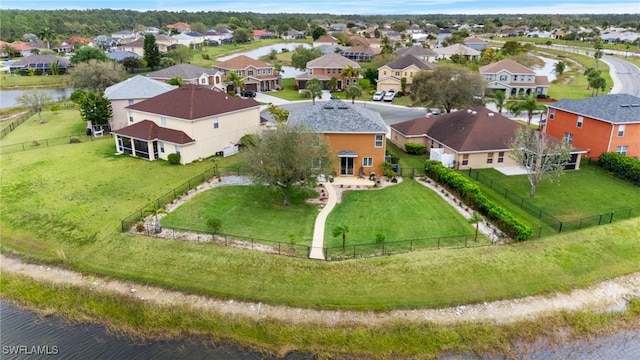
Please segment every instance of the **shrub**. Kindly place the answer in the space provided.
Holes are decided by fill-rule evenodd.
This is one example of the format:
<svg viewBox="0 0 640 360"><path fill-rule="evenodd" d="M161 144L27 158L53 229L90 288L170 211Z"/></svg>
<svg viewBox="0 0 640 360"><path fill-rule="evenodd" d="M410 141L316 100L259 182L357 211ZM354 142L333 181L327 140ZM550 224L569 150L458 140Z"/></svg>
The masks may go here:
<svg viewBox="0 0 640 360"><path fill-rule="evenodd" d="M607 152L600 155L597 164L601 167L612 172L616 176L640 186L640 160L636 159L614 152Z"/></svg>
<svg viewBox="0 0 640 360"><path fill-rule="evenodd" d="M82 141L77 137L71 137L69 143L73 144L76 143L81 143Z"/></svg>
<svg viewBox="0 0 640 360"><path fill-rule="evenodd" d="M35 139L32 143L33 146L39 146L40 144L40 142L36 140Z"/></svg>
<svg viewBox="0 0 640 360"><path fill-rule="evenodd" d="M145 228L144 224L142 222L138 222L135 227L137 232L144 232Z"/></svg>
<svg viewBox="0 0 640 360"><path fill-rule="evenodd" d="M421 155L425 154L426 150L426 146L419 144L409 142L405 144L405 149L408 154L417 155Z"/></svg>
<svg viewBox="0 0 640 360"><path fill-rule="evenodd" d="M375 236L375 241L377 244L381 244L385 242L386 238L386 235L382 233L377 233Z"/></svg>
<svg viewBox="0 0 640 360"><path fill-rule="evenodd" d="M173 153L168 155L168 162L173 165L175 165L180 164L181 156L179 153Z"/></svg>
<svg viewBox="0 0 640 360"><path fill-rule="evenodd" d="M216 217L212 217L207 220L207 225L212 234L214 234L214 235L218 233L222 225L222 221L221 219Z"/></svg>

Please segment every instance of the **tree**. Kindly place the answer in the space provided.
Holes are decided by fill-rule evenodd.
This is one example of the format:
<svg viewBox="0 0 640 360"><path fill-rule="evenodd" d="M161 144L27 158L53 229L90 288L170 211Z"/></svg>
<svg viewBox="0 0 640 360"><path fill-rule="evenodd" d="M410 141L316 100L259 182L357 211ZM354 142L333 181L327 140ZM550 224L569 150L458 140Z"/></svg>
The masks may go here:
<svg viewBox="0 0 640 360"><path fill-rule="evenodd" d="M178 86L180 87L184 85L184 81L182 77L175 77L168 80L167 79L167 84Z"/></svg>
<svg viewBox="0 0 640 360"><path fill-rule="evenodd" d="M604 92L606 88L607 84L606 80L603 77L599 76L598 77L592 78L589 80L589 84L592 88L592 92L591 96L598 96L598 92L601 88L603 93Z"/></svg>
<svg viewBox="0 0 640 360"><path fill-rule="evenodd" d="M311 34L314 41L321 37L322 36L327 34L326 29L325 29L322 27L316 25L316 26L312 28L312 32Z"/></svg>
<svg viewBox="0 0 640 360"><path fill-rule="evenodd" d="M555 72L559 75L561 76L565 70L566 68L566 63L562 61L559 61L555 66Z"/></svg>
<svg viewBox="0 0 640 360"><path fill-rule="evenodd" d="M531 186L529 196L534 197L536 193L537 185L544 179L548 179L551 181L557 181L562 174L565 167L568 163L570 159L571 146L565 142L560 142L550 138L538 131L525 127L520 127L516 131L515 137L511 144L510 157L523 165L527 172L526 174Z"/></svg>
<svg viewBox="0 0 640 360"><path fill-rule="evenodd" d="M112 115L111 101L103 96L103 92L86 92L83 97L81 97L77 104L79 108L81 117L85 121L90 122L94 126L107 124Z"/></svg>
<svg viewBox="0 0 640 360"><path fill-rule="evenodd" d="M234 71L230 71L227 75L226 77L226 81L233 84L234 88L234 93L237 97L238 93L238 89L243 88L245 85L241 77L238 73Z"/></svg>
<svg viewBox="0 0 640 360"><path fill-rule="evenodd" d="M4 43L2 46L1 51L7 54L7 60L10 60L11 56L15 51L11 44L7 43Z"/></svg>
<svg viewBox="0 0 640 360"><path fill-rule="evenodd" d="M289 114L289 111L283 108L270 103L267 108L267 110L274 118L277 124L281 124L286 122L288 118Z"/></svg>
<svg viewBox="0 0 640 360"><path fill-rule="evenodd" d="M312 104L315 105L315 98L321 99L322 95L323 86L321 81L320 80L316 78L312 78L306 82L305 89L305 95L306 95L312 98Z"/></svg>
<svg viewBox="0 0 640 360"><path fill-rule="evenodd" d="M47 44L47 49L51 49L50 42L54 37L53 32L49 27L45 27L41 29L41 30L38 34L38 36L41 40L46 42Z"/></svg>
<svg viewBox="0 0 640 360"><path fill-rule="evenodd" d="M349 83L353 82L357 83L361 70L360 68L356 68L350 65L346 65L342 70L342 73L345 80Z"/></svg>
<svg viewBox="0 0 640 360"><path fill-rule="evenodd" d="M594 51L595 65L595 69L598 69L599 59L602 58L603 55L602 50L603 46L600 40L598 39L596 39L596 40L594 44L595 53Z"/></svg>
<svg viewBox="0 0 640 360"><path fill-rule="evenodd" d="M474 241L478 241L477 240L479 229L479 225L482 221L483 219L481 215L478 212L474 211L473 212L473 213L470 219L469 219L472 224L475 224L475 232Z"/></svg>
<svg viewBox="0 0 640 360"><path fill-rule="evenodd" d="M216 235L220 230L222 226L222 221L220 218L216 217L212 217L208 219L207 220L207 225L212 235Z"/></svg>
<svg viewBox="0 0 640 360"><path fill-rule="evenodd" d="M497 90L491 94L491 98L495 105L499 113L501 113L506 104L506 96L505 91L501 90Z"/></svg>
<svg viewBox="0 0 640 360"><path fill-rule="evenodd" d="M407 79L406 77L402 77L401 80L401 88L400 90L403 95L405 94L407 85Z"/></svg>
<svg viewBox="0 0 640 360"><path fill-rule="evenodd" d="M322 51L317 48L310 48L310 49L299 46L294 51L291 58L291 65L295 68L301 70L305 69L308 62L317 58L323 55Z"/></svg>
<svg viewBox="0 0 640 360"><path fill-rule="evenodd" d="M376 83L378 75L378 71L377 68L370 67L366 67L368 68L365 68L363 74L363 78L369 80L370 85L374 87Z"/></svg>
<svg viewBox="0 0 640 360"><path fill-rule="evenodd" d="M512 99L507 102L507 108L516 116L517 116L526 111L528 120L528 125L530 125L534 114L537 111L541 111L546 109L546 106L542 104L537 102L536 95L532 94L524 97L520 97L516 99Z"/></svg>
<svg viewBox="0 0 640 360"><path fill-rule="evenodd" d="M91 60L88 62L84 62L77 65L68 70L69 75L67 81L70 86L76 88L93 90L95 92L102 90L121 81L123 77L124 70L122 66L113 62L99 62L95 60Z"/></svg>
<svg viewBox="0 0 640 360"><path fill-rule="evenodd" d="M104 52L100 49L95 47L89 46L84 46L75 51L74 55L70 58L71 64L77 64L90 61L90 60L103 61L108 61L109 59Z"/></svg>
<svg viewBox="0 0 640 360"><path fill-rule="evenodd" d="M506 55L516 55L525 51L522 44L521 44L517 41L506 41L501 49L502 53Z"/></svg>
<svg viewBox="0 0 640 360"><path fill-rule="evenodd" d="M19 104L38 114L39 122L41 124L45 123L40 113L54 101L47 93L39 90L30 90L32 91L27 91L16 99Z"/></svg>
<svg viewBox="0 0 640 360"><path fill-rule="evenodd" d="M342 236L342 242L343 252L345 251L346 247L346 235L349 231L349 229L347 225L338 225L332 229L332 235L335 237Z"/></svg>
<svg viewBox="0 0 640 360"><path fill-rule="evenodd" d="M177 63L188 63L192 59L193 55L193 50L187 46L183 45L178 45L172 50L167 52L166 56L173 59Z"/></svg>
<svg viewBox="0 0 640 360"><path fill-rule="evenodd" d="M336 77L331 77L327 82L326 84L329 89L331 90L335 90L337 87L338 81Z"/></svg>
<svg viewBox="0 0 640 360"><path fill-rule="evenodd" d="M354 104L356 98L362 95L362 89L358 84L354 82L347 87L345 92L347 96L347 97L352 99L352 104Z"/></svg>
<svg viewBox="0 0 640 360"><path fill-rule="evenodd" d="M241 28L237 28L234 32L232 36L234 42L237 43L246 43L250 41L251 39L250 33L247 29Z"/></svg>
<svg viewBox="0 0 640 360"><path fill-rule="evenodd" d="M161 62L161 57L158 45L157 46L156 40L153 34L146 34L144 38L144 42L143 47L144 58L147 63L147 66L153 69L157 68Z"/></svg>
<svg viewBox="0 0 640 360"><path fill-rule="evenodd" d="M143 67L141 66L141 62L138 58L131 56L123 59L122 64L124 67L128 72L132 72L137 68Z"/></svg>
<svg viewBox="0 0 640 360"><path fill-rule="evenodd" d="M448 113L455 109L460 109L472 106L476 101L476 97L484 95L485 87L485 79L478 73L470 70L460 65L450 64L441 64L433 71L422 71L417 73L414 77L412 87L411 98L414 104L420 104L427 107L444 109Z"/></svg>
<svg viewBox="0 0 640 360"><path fill-rule="evenodd" d="M391 39L387 36L384 36L381 41L381 54L392 54L394 50Z"/></svg>
<svg viewBox="0 0 640 360"><path fill-rule="evenodd" d="M584 74L587 78L587 90L589 90L591 85L592 80L600 76L602 72L601 70L598 70L593 67L589 67L591 68L586 69L584 73Z"/></svg>
<svg viewBox="0 0 640 360"><path fill-rule="evenodd" d="M256 141L256 146L248 147L242 153L242 162L256 184L266 184L279 189L284 193L283 205L289 205L291 192L296 188L305 189L313 189L317 184L319 176L333 173L333 157L328 142L322 134L311 132L301 126L291 126L284 124L279 124L276 129L263 132Z"/></svg>

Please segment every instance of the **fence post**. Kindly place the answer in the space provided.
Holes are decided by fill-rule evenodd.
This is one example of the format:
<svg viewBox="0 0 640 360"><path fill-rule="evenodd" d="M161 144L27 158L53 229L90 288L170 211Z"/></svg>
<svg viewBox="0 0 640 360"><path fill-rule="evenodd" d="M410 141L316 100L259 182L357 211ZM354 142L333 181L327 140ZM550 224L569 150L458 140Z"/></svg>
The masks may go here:
<svg viewBox="0 0 640 360"><path fill-rule="evenodd" d="M413 250L412 245L413 240L410 240L410 251L412 251Z"/></svg>
<svg viewBox="0 0 640 360"><path fill-rule="evenodd" d="M559 228L558 232L561 232L562 231L563 223L564 222L560 222Z"/></svg>
<svg viewBox="0 0 640 360"><path fill-rule="evenodd" d="M384 242L382 242L382 252L383 256L385 253L385 249Z"/></svg>
<svg viewBox="0 0 640 360"><path fill-rule="evenodd" d="M48 143L48 139L45 139L46 145L48 148L49 144Z"/></svg>
<svg viewBox="0 0 640 360"><path fill-rule="evenodd" d="M280 256L281 252L281 244L282 243L278 242L278 253Z"/></svg>
<svg viewBox="0 0 640 360"><path fill-rule="evenodd" d="M467 246L467 242L468 238L465 234L465 249Z"/></svg>
<svg viewBox="0 0 640 360"><path fill-rule="evenodd" d="M601 225L603 214L600 214L599 218L599 222L598 225Z"/></svg>
<svg viewBox="0 0 640 360"><path fill-rule="evenodd" d="M356 247L354 244L353 249L353 258L355 258L356 254Z"/></svg>
<svg viewBox="0 0 640 360"><path fill-rule="evenodd" d="M612 223L613 218L614 214L613 210L611 213L610 220L609 224L610 223Z"/></svg>
<svg viewBox="0 0 640 360"><path fill-rule="evenodd" d="M631 218L632 210L632 208L630 208L629 211L628 218L627 216L628 219Z"/></svg>
<svg viewBox="0 0 640 360"><path fill-rule="evenodd" d="M580 221L579 225L579 229L581 229L582 224L583 220L583 218L581 218Z"/></svg>
<svg viewBox="0 0 640 360"><path fill-rule="evenodd" d="M438 247L436 248L440 249L440 239L438 236Z"/></svg>
<svg viewBox="0 0 640 360"><path fill-rule="evenodd" d="M505 188L505 192L504 194L505 200L507 198L508 190L509 189Z"/></svg>

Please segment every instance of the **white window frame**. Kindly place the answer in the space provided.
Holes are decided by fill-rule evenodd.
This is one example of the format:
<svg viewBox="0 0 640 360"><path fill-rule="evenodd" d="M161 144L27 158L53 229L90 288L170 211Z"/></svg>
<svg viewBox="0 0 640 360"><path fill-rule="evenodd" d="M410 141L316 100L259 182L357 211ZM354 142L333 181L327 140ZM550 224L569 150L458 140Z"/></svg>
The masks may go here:
<svg viewBox="0 0 640 360"><path fill-rule="evenodd" d="M624 125L620 125L618 126L617 137L623 137L626 129L626 126Z"/></svg>
<svg viewBox="0 0 640 360"><path fill-rule="evenodd" d="M506 75L500 75L499 77L499 81L508 81L508 76Z"/></svg>
<svg viewBox="0 0 640 360"><path fill-rule="evenodd" d="M128 105L133 105L134 103L134 99L128 99Z"/></svg>
<svg viewBox="0 0 640 360"><path fill-rule="evenodd" d="M165 116L161 116L160 120L161 126L167 126L167 118Z"/></svg>
<svg viewBox="0 0 640 360"><path fill-rule="evenodd" d="M373 165L373 157L363 157L362 166L365 167L372 167Z"/></svg>
<svg viewBox="0 0 640 360"><path fill-rule="evenodd" d="M555 115L555 109L551 108L549 110L549 114L548 118L552 120L554 119Z"/></svg>
<svg viewBox="0 0 640 360"><path fill-rule="evenodd" d="M374 147L379 148L383 147L384 143L384 135L382 134L376 134L375 137Z"/></svg>
<svg viewBox="0 0 640 360"><path fill-rule="evenodd" d="M504 162L504 158L505 152L498 152L498 156L497 161L498 163L502 163Z"/></svg>
<svg viewBox="0 0 640 360"><path fill-rule="evenodd" d="M468 166L469 162L469 155L467 154L463 154L461 164L464 166Z"/></svg>
<svg viewBox="0 0 640 360"><path fill-rule="evenodd" d="M574 137L572 133L569 133L565 132L563 137L563 141L568 144L572 144L573 142Z"/></svg>
<svg viewBox="0 0 640 360"><path fill-rule="evenodd" d="M219 127L219 119L218 117L214 117L213 120L213 127L214 129L218 129Z"/></svg>
<svg viewBox="0 0 640 360"><path fill-rule="evenodd" d="M583 120L584 120L583 116L578 116L576 125L578 128L582 128L583 124Z"/></svg>
<svg viewBox="0 0 640 360"><path fill-rule="evenodd" d="M128 118L130 123L133 123L134 122L133 115L131 111L128 111Z"/></svg>
<svg viewBox="0 0 640 360"><path fill-rule="evenodd" d="M626 156L628 152L628 145L621 145L616 147L616 153L618 153Z"/></svg>
<svg viewBox="0 0 640 360"><path fill-rule="evenodd" d="M181 148L181 146L179 145L175 145L175 153L180 154Z"/></svg>
<svg viewBox="0 0 640 360"><path fill-rule="evenodd" d="M487 158L486 163L488 164L492 164L494 159L494 154L496 153L492 152L488 152L487 154Z"/></svg>
<svg viewBox="0 0 640 360"><path fill-rule="evenodd" d="M159 144L160 152L163 153L165 152L164 142L159 142Z"/></svg>

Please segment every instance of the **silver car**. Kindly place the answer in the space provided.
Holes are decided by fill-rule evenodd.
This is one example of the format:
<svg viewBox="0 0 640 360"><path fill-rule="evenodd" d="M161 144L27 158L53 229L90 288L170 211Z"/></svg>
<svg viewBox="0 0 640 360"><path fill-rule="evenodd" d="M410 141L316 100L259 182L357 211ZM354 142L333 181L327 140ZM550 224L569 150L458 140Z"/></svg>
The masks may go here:
<svg viewBox="0 0 640 360"><path fill-rule="evenodd" d="M379 101L383 100L384 94L385 96L385 91L381 91L383 90L375 92L372 99L375 101Z"/></svg>

